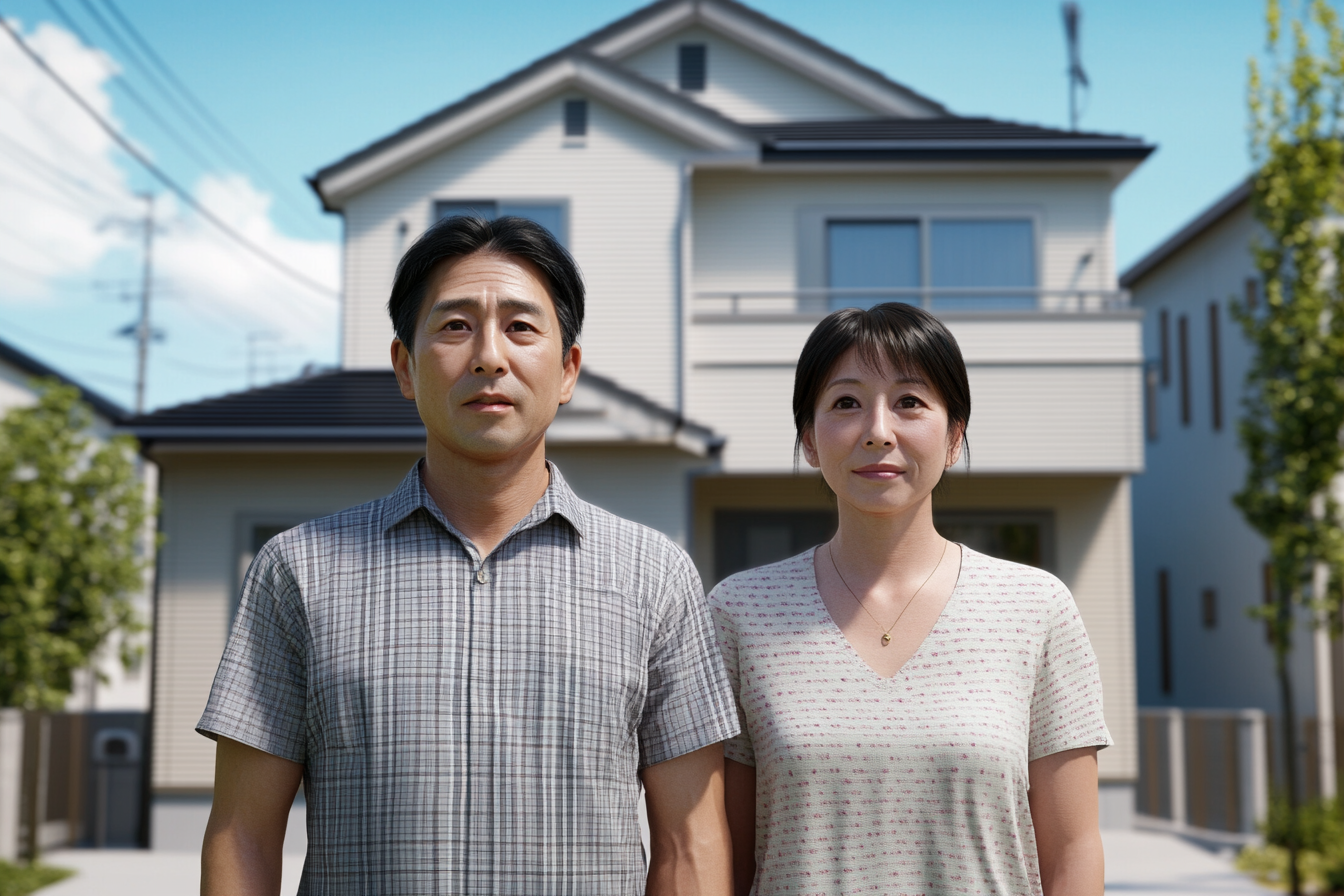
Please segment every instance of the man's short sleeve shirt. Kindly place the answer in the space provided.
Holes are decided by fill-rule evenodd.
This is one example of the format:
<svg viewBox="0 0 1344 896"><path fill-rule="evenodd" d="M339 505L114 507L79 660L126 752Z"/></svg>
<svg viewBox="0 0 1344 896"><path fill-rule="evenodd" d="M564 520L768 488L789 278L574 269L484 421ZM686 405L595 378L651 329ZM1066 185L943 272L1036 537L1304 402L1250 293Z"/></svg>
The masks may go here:
<svg viewBox="0 0 1344 896"><path fill-rule="evenodd" d="M578 500L552 465L550 486L529 515L485 559L448 523L423 487L417 466L391 496L292 529L265 545L246 576L239 608L199 731L212 737L221 735L304 765L309 844L301 893L642 894L645 867L637 823L638 769L735 736L739 723L697 574L685 553L660 534Z"/></svg>

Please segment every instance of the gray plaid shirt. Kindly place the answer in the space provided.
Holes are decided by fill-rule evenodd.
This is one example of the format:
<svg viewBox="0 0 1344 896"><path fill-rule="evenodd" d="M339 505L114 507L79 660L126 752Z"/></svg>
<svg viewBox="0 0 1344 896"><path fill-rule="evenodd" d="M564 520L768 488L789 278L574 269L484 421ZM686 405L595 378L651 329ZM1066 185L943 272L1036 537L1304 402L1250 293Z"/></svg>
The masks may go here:
<svg viewBox="0 0 1344 896"><path fill-rule="evenodd" d="M224 736L304 765L309 843L300 894L642 894L644 866L637 821L638 769L732 737L739 731L734 698L725 676L697 574L685 553L663 536L577 499L553 465L549 489L487 558L449 524L425 490L416 466L391 496L283 532L261 549L245 579L241 603L198 731L208 736Z"/></svg>

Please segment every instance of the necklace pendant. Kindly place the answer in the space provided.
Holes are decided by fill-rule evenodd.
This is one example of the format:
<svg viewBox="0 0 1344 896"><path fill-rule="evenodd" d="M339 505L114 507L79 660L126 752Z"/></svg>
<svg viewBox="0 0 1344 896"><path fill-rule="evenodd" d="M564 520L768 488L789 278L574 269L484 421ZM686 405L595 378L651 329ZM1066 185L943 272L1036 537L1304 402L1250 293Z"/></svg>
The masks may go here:
<svg viewBox="0 0 1344 896"><path fill-rule="evenodd" d="M884 647L888 645L891 641L891 635L888 633L884 633L881 640Z"/></svg>

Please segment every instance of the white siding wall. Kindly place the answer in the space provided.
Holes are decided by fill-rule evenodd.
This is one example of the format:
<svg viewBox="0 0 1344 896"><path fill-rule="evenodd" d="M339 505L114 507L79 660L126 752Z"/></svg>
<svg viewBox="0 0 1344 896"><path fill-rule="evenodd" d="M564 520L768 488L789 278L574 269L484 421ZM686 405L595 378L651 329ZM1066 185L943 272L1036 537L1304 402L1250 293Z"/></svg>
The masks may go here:
<svg viewBox="0 0 1344 896"><path fill-rule="evenodd" d="M684 94L736 121L747 123L761 123L866 118L875 116L872 111L761 55L702 27L692 27L618 62L622 65L672 89L678 89L678 46L685 43L704 44L707 49L707 84L705 91L691 91Z"/></svg>
<svg viewBox="0 0 1344 896"><path fill-rule="evenodd" d="M666 406L675 403L675 340L669 337L677 323L677 225L681 195L680 161L688 147L603 104L590 100L589 133L584 146L566 146L562 132L562 105L567 95L552 97L487 131L352 198L346 207L345 300L343 363L346 368L390 367L388 348L392 334L385 308L395 266L404 248L397 236L400 221L407 224L406 246L429 225L434 199L565 200L569 209L569 246L582 268L588 288L587 316L582 339L585 365Z"/></svg>

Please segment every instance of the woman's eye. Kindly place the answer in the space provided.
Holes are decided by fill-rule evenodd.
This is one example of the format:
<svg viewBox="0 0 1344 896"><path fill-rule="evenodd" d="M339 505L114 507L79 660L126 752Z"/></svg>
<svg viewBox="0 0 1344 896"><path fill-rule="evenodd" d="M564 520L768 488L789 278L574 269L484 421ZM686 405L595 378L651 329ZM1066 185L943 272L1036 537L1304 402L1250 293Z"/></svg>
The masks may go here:
<svg viewBox="0 0 1344 896"><path fill-rule="evenodd" d="M850 397L842 397L836 401L834 407L837 409L852 409L858 407L858 404L856 400Z"/></svg>
<svg viewBox="0 0 1344 896"><path fill-rule="evenodd" d="M911 409L919 407L922 405L922 401L918 398L914 396L905 396L898 401L898 407L905 409Z"/></svg>

